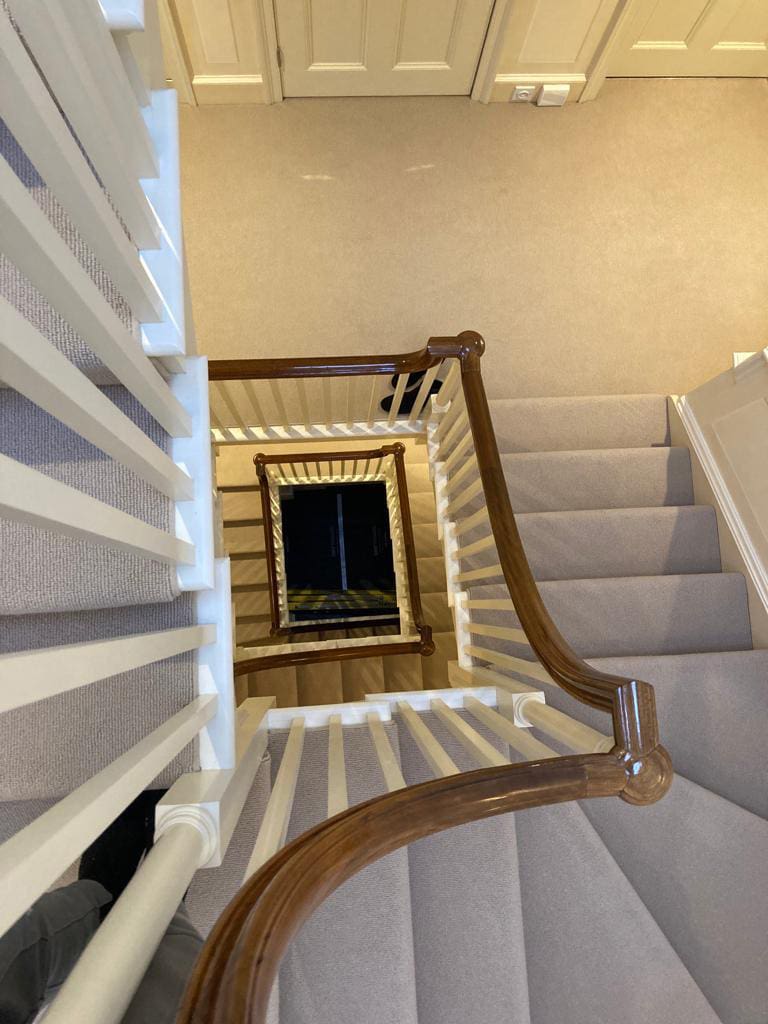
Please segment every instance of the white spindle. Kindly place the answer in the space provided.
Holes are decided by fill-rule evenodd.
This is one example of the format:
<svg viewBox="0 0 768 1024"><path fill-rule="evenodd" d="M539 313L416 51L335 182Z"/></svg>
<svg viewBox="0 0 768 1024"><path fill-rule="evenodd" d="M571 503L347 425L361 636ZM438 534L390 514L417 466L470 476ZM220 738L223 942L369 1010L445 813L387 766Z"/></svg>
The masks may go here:
<svg viewBox="0 0 768 1024"><path fill-rule="evenodd" d="M0 455L0 514L10 519L52 530L57 533L102 544L112 548L131 552L142 557L172 564L193 565L196 558L193 545L57 481L6 456Z"/></svg>
<svg viewBox="0 0 768 1024"><path fill-rule="evenodd" d="M206 696L197 698L141 741L0 846L0 934L6 931L20 916L75 860L111 822L195 736L216 713L217 697Z"/></svg>
<svg viewBox="0 0 768 1024"><path fill-rule="evenodd" d="M467 653L471 656L480 660L487 661L499 667L504 668L547 683L555 683L545 668L537 661L531 661L493 650L474 646L467 647Z"/></svg>
<svg viewBox="0 0 768 1024"><path fill-rule="evenodd" d="M440 442L440 447L446 447L450 443L449 434L453 434L457 424L462 422L467 419L467 414L465 405L462 399L456 399L451 404L448 410L442 417L436 428L435 435L436 439Z"/></svg>
<svg viewBox="0 0 768 1024"><path fill-rule="evenodd" d="M392 792L406 786L399 764L385 731L379 712L373 711L367 714L367 721L372 740L388 791Z"/></svg>
<svg viewBox="0 0 768 1024"><path fill-rule="evenodd" d="M515 611L514 602L509 598L497 598L487 599L469 599L466 606L471 609L500 610L504 610Z"/></svg>
<svg viewBox="0 0 768 1024"><path fill-rule="evenodd" d="M561 743L576 753L589 752L601 753L610 751L615 744L613 737L598 731L548 705L534 701L526 701L521 711L522 716L532 726L545 733L549 738Z"/></svg>
<svg viewBox="0 0 768 1024"><path fill-rule="evenodd" d="M437 364L426 372L416 397L409 419L409 423L415 424L419 419L429 396L431 387L442 364Z"/></svg>
<svg viewBox="0 0 768 1024"><path fill-rule="evenodd" d="M205 854L205 838L198 828L191 824L179 823L158 839L104 922L81 955L45 1016L48 1024L119 1024L123 1017L169 924Z"/></svg>
<svg viewBox="0 0 768 1024"><path fill-rule="evenodd" d="M331 378L327 377L323 377L321 382L322 386L323 408L324 424L327 430L333 426L333 419L331 395Z"/></svg>
<svg viewBox="0 0 768 1024"><path fill-rule="evenodd" d="M474 622L470 622L468 628L471 634L507 640L530 648L530 646L527 636L522 629L514 627L506 627Z"/></svg>
<svg viewBox="0 0 768 1024"><path fill-rule="evenodd" d="M31 3L27 0L10 0L11 12L47 81L117 208L135 243L141 249L157 248L159 243L159 225L152 209L140 186L137 154L148 155L141 137L125 137L118 122L123 115L111 109L98 81L98 70L91 67L82 49L83 41L69 19L80 0L48 0L44 3ZM146 166L144 177L156 174L156 167ZM131 96L130 104L140 119L139 109ZM83 29L86 36L93 31L90 24ZM144 140L147 131L142 124ZM112 45L115 59L120 62ZM81 20L79 10L75 20Z"/></svg>
<svg viewBox="0 0 768 1024"><path fill-rule="evenodd" d="M394 423L399 412L408 379L408 374L399 374L398 376L390 410L387 419L387 426L391 427Z"/></svg>
<svg viewBox="0 0 768 1024"><path fill-rule="evenodd" d="M342 720L340 715L332 715L329 720L328 745L328 789L327 816L331 817L347 809L349 805L347 789Z"/></svg>
<svg viewBox="0 0 768 1024"><path fill-rule="evenodd" d="M487 507L483 506L473 514L463 519L457 520L455 524L456 535L458 536L474 528L482 523L489 522L489 516Z"/></svg>
<svg viewBox="0 0 768 1024"><path fill-rule="evenodd" d="M373 375L371 379L367 421L367 425L369 429L373 427L378 411L378 395L380 387L378 375Z"/></svg>
<svg viewBox="0 0 768 1024"><path fill-rule="evenodd" d="M455 473L448 475L446 487L446 493L449 497L455 493L461 481L471 473L478 472L478 467L476 458L473 453Z"/></svg>
<svg viewBox="0 0 768 1024"><path fill-rule="evenodd" d="M500 577L503 577L503 570L500 563L494 563L487 566L461 572L456 575L456 582L462 584L477 581L486 581ZM457 553L457 557L463 557Z"/></svg>
<svg viewBox="0 0 768 1024"><path fill-rule="evenodd" d="M216 639L216 627L212 625L198 625L147 633L0 655L0 712L44 699L144 665L213 643Z"/></svg>
<svg viewBox="0 0 768 1024"><path fill-rule="evenodd" d="M155 285L140 262L139 254L122 227L26 50L7 18L0 16L0 114L19 144L63 207L139 320L145 321L162 319L163 304Z"/></svg>
<svg viewBox="0 0 768 1024"><path fill-rule="evenodd" d="M436 698L431 701L431 709L445 726L483 768L508 764L509 760L465 721L460 716L457 711L449 707L443 700Z"/></svg>
<svg viewBox="0 0 768 1024"><path fill-rule="evenodd" d="M279 381L271 378L268 382L277 413L279 424L284 427L288 426L290 422L284 401L281 389L281 385Z"/></svg>
<svg viewBox="0 0 768 1024"><path fill-rule="evenodd" d="M453 468L458 461L473 446L473 439L471 431L467 431L449 454L445 456L443 463L443 467L447 475Z"/></svg>
<svg viewBox="0 0 768 1024"><path fill-rule="evenodd" d="M446 776L459 773L459 769L410 704L403 700L397 702L397 707L404 722L431 769L436 776Z"/></svg>
<svg viewBox="0 0 768 1024"><path fill-rule="evenodd" d="M305 719L299 716L293 719L286 745L253 851L244 875L244 882L280 849L285 841L291 814L302 754L305 730Z"/></svg>
<svg viewBox="0 0 768 1024"><path fill-rule="evenodd" d="M456 555L458 559L466 558L491 548L495 547L495 540L492 534L491 534L457 550Z"/></svg>
<svg viewBox="0 0 768 1024"><path fill-rule="evenodd" d="M471 500L483 492L483 486L482 479L478 477L455 497L453 500L449 501L446 510L448 516L451 517Z"/></svg>
<svg viewBox="0 0 768 1024"><path fill-rule="evenodd" d="M247 430L247 424L232 393L229 382L221 381L216 381L214 384L215 389L226 407L231 417L231 421L234 426L244 431Z"/></svg>
<svg viewBox="0 0 768 1024"><path fill-rule="evenodd" d="M177 465L101 391L4 299L0 297L0 379L110 456L121 462L164 494L176 499L190 499L193 495L193 482L187 473Z"/></svg>
<svg viewBox="0 0 768 1024"><path fill-rule="evenodd" d="M173 396L168 387L56 230L4 159L0 163L0 234L4 253L22 272L104 363L171 435L188 435L191 431L191 419Z"/></svg>
<svg viewBox="0 0 768 1024"><path fill-rule="evenodd" d="M249 402L250 402L255 419L253 425L258 427L267 428L267 420L264 415L255 390L254 383L248 380L243 380L242 384Z"/></svg>
<svg viewBox="0 0 768 1024"><path fill-rule="evenodd" d="M465 700L465 706L474 717L526 758L534 760L557 757L556 752L549 748L534 737L525 729L516 725L511 721L473 697L467 696Z"/></svg>
<svg viewBox="0 0 768 1024"><path fill-rule="evenodd" d="M441 388L437 396L437 408L445 410L457 392L461 384L461 374L460 365L458 360L454 360L452 363Z"/></svg>
<svg viewBox="0 0 768 1024"><path fill-rule="evenodd" d="M303 426L308 427L311 425L311 419L305 383L302 378L297 378L295 382L296 384Z"/></svg>

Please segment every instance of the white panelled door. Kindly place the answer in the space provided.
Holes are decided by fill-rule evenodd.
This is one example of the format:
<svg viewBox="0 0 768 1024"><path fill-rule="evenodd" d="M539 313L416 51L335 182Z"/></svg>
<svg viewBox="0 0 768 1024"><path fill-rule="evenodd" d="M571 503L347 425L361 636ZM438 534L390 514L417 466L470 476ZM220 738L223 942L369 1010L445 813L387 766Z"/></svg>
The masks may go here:
<svg viewBox="0 0 768 1024"><path fill-rule="evenodd" d="M635 11L613 48L607 74L612 77L768 77L768 0L632 0Z"/></svg>
<svg viewBox="0 0 768 1024"><path fill-rule="evenodd" d="M471 89L494 0L275 0L278 39L281 55L284 95L289 97L391 95L468 95Z"/></svg>

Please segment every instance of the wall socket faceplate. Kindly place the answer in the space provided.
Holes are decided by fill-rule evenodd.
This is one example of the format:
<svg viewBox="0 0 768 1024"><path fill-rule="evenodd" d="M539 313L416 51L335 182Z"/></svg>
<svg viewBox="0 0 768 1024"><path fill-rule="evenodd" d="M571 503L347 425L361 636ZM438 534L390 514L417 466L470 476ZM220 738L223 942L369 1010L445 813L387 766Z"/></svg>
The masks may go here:
<svg viewBox="0 0 768 1024"><path fill-rule="evenodd" d="M532 102L537 92L538 86L534 85L516 85L510 97L510 102Z"/></svg>

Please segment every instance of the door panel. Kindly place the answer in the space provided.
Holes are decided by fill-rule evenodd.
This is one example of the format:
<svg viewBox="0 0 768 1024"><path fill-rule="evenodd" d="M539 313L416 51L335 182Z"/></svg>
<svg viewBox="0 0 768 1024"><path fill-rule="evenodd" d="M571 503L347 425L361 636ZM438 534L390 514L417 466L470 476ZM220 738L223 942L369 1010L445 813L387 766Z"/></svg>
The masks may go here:
<svg viewBox="0 0 768 1024"><path fill-rule="evenodd" d="M694 76L705 77L768 77L768 0L636 0L636 12L616 45L609 64L608 75L612 77Z"/></svg>
<svg viewBox="0 0 768 1024"><path fill-rule="evenodd" d="M283 92L288 96L411 95L469 95L494 0L275 0L278 40L282 55Z"/></svg>

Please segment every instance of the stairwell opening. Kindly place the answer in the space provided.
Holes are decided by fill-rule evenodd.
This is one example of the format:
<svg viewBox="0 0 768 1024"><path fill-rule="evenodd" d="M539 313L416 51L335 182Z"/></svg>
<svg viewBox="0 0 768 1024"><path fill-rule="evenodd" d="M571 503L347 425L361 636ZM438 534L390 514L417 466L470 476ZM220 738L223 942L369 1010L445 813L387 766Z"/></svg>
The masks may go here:
<svg viewBox="0 0 768 1024"><path fill-rule="evenodd" d="M391 622L399 613L386 487L383 482L351 482L347 483L283 485L279 489L287 589L289 622L296 623L333 618L344 621L380 619Z"/></svg>

